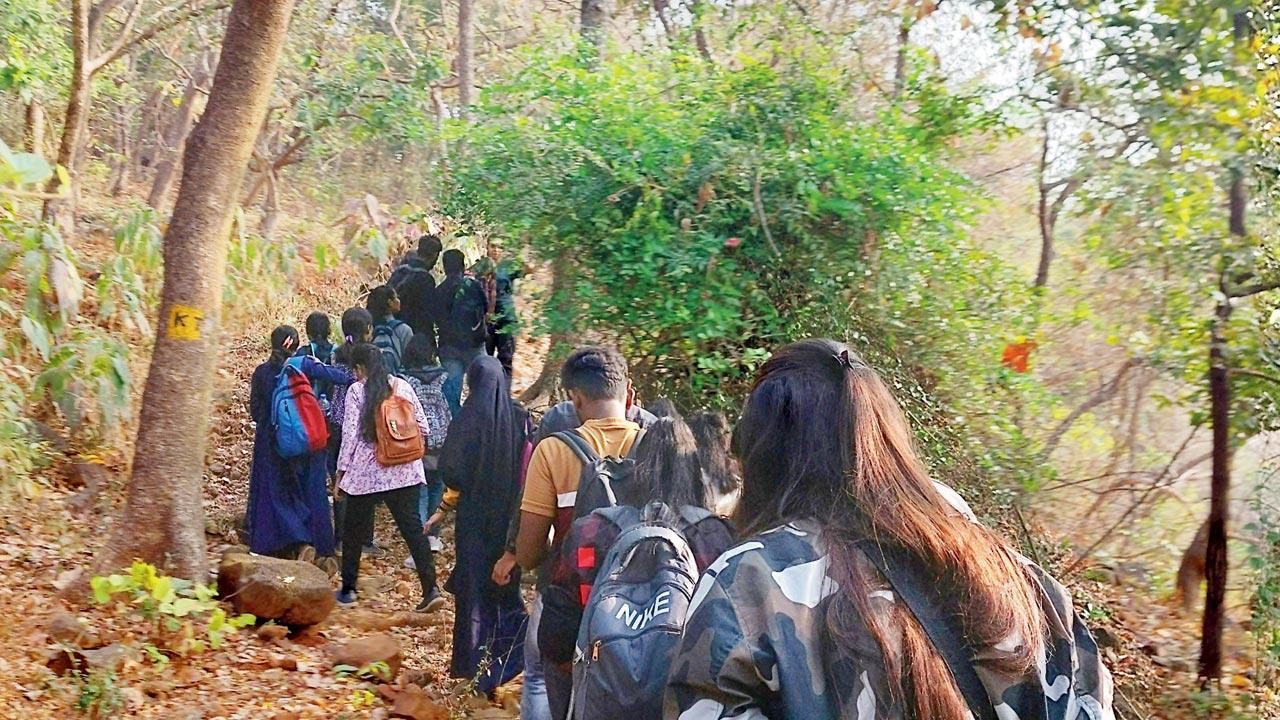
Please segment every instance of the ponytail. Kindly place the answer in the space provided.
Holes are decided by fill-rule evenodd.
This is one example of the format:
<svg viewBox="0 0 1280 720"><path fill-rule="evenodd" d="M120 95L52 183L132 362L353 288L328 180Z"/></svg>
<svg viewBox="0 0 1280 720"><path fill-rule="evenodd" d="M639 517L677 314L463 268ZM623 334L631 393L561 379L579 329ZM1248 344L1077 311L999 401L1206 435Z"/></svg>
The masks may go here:
<svg viewBox="0 0 1280 720"><path fill-rule="evenodd" d="M374 444L377 440L376 425L377 408L391 395L390 377L382 358L382 351L371 344L363 343L354 346L351 354L353 367L363 368L365 374L364 405L360 421L360 434L367 441Z"/></svg>
<svg viewBox="0 0 1280 720"><path fill-rule="evenodd" d="M271 351L269 361L272 365L281 366L292 356L299 346L300 340L298 332L293 326L281 325L273 330L270 337Z"/></svg>

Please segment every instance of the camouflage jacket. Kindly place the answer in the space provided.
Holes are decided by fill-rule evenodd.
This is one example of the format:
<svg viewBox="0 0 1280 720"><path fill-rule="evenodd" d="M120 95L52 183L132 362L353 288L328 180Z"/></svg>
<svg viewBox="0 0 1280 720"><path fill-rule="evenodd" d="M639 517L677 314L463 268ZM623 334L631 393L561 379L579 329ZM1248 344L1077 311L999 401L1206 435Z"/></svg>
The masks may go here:
<svg viewBox="0 0 1280 720"><path fill-rule="evenodd" d="M797 523L759 535L728 550L709 567L699 582L671 671L663 713L668 720L715 720L721 718L789 720L895 720L905 717L905 709L891 697L880 648L867 630L852 637L850 650L833 650L824 618L837 584L826 573L827 562L816 523ZM1025 561L1039 582L1050 638L1036 676L1010 677L982 664L1001 652L999 645L977 653L976 668L1001 720L1113 720L1111 676L1100 660L1096 643L1074 611L1066 589L1029 561ZM888 613L896 599L887 582L870 592L870 608ZM870 575L879 576L870 561L862 558Z"/></svg>

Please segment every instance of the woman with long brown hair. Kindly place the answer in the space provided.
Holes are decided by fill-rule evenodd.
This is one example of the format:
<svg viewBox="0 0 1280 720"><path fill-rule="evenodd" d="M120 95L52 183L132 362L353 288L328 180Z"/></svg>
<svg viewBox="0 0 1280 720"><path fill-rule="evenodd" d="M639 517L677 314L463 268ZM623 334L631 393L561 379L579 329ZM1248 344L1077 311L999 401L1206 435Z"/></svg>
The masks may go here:
<svg viewBox="0 0 1280 720"><path fill-rule="evenodd" d="M670 675L665 711L672 720L724 718L833 719L918 718L924 720L1075 718L1111 718L1111 679L1064 589L995 534L970 519L951 492L933 483L918 456L904 414L878 375L844 345L828 340L806 340L781 348L761 369L732 441L745 478L735 521L747 539L721 556L701 578Z"/></svg>

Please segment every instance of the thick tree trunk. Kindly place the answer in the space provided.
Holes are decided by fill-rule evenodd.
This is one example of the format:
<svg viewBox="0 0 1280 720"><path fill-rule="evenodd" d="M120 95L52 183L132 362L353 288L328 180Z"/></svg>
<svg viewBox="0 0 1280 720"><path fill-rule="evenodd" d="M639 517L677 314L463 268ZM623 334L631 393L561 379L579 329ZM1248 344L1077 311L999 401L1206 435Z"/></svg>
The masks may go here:
<svg viewBox="0 0 1280 720"><path fill-rule="evenodd" d="M458 41L457 66L459 101L460 108L464 119L469 117L469 107L473 101L474 89L474 55L473 42L474 32L471 0L459 0L458 7Z"/></svg>
<svg viewBox="0 0 1280 720"><path fill-rule="evenodd" d="M232 214L257 132L263 122L294 0L236 0L230 13L219 64L205 112L186 145L182 181L164 241L164 278L157 335L144 393L133 467L125 505L117 519L102 560L108 568L139 557L183 578L207 579L201 491L225 267Z"/></svg>
<svg viewBox="0 0 1280 720"><path fill-rule="evenodd" d="M88 106L90 101L89 44L89 0L71 0L71 46L73 54L73 63L67 104L57 158L57 162L66 169L70 177L70 187L65 194L45 200L42 215L45 222L54 223L67 239L74 234L74 215L79 189L79 161L87 135ZM50 179L46 189L47 193L57 193L60 183L56 175Z"/></svg>
<svg viewBox="0 0 1280 720"><path fill-rule="evenodd" d="M39 100L33 99L26 105L24 136L27 151L43 157L44 153L46 120L43 105Z"/></svg>
<svg viewBox="0 0 1280 720"><path fill-rule="evenodd" d="M196 112L209 72L207 57L202 54L197 60L185 89L181 102L162 139L163 146L157 150L158 160L151 190L148 199L148 204L157 210L161 210L175 178L183 149L193 126Z"/></svg>

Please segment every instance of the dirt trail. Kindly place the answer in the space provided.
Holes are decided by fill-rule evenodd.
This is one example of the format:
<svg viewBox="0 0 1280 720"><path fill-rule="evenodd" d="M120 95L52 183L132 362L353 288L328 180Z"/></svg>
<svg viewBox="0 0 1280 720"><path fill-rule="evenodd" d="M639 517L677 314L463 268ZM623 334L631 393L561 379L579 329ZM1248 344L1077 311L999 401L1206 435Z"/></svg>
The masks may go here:
<svg viewBox="0 0 1280 720"><path fill-rule="evenodd" d="M415 574L401 564L408 553L384 508L379 511L375 537L388 553L362 561L361 599L355 609L338 609L315 632L299 639L269 642L257 638L252 629L229 636L224 647L156 666L138 655L125 659L112 688L75 688L70 680L52 681L44 662L50 642L44 630L49 619L65 609L88 624L103 641L140 645L147 628L130 615L105 606L77 606L58 599L58 585L78 569L90 567L111 514L120 501L128 446L109 459L110 483L86 508L73 509L75 492L61 484L13 507L0 530L0 572L11 581L0 587L0 615L13 620L0 625L0 671L0 719L61 718L79 716L75 703L102 691L120 699L122 717L187 719L385 717L385 706L366 683L336 677L323 644L388 631L400 640L406 675L440 691L457 685L447 678L453 616L452 597L441 611L429 617L409 613L420 594ZM254 368L266 356L266 336L274 325L285 322L301 327L307 311L323 309L336 321L342 309L354 303L361 283L350 268L294 282L299 291L260 307L231 307L224 321L223 353L217 373L204 487L208 547L211 568L226 548L239 543L234 527L245 508L254 431L247 412L248 380ZM500 691L497 702L508 709L455 698L451 704L469 716L514 717L519 681ZM522 336L515 367L517 392L539 373L545 344ZM436 557L442 586L454 564L451 518L444 529L445 551ZM527 308L531 294L525 291L521 300Z"/></svg>

